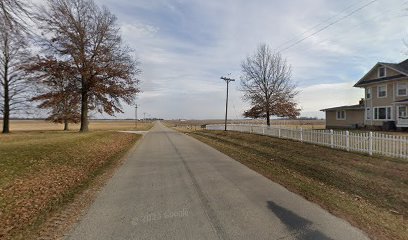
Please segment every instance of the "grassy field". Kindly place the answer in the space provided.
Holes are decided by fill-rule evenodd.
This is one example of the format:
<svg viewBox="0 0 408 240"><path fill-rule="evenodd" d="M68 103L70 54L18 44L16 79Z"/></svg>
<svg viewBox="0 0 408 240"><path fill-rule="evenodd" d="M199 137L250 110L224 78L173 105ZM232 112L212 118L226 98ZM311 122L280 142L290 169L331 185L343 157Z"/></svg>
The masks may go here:
<svg viewBox="0 0 408 240"><path fill-rule="evenodd" d="M378 157L373 157L326 148L308 144L258 135L234 132L206 131L196 131L188 134L210 145L263 175L312 201L317 203L334 214L343 218L365 231L374 239L408 239L408 163L400 160Z"/></svg>
<svg viewBox="0 0 408 240"><path fill-rule="evenodd" d="M131 148L141 135L114 132L108 130L135 130L134 122L124 121L92 121L91 128L106 131L93 131L86 133L55 131L61 127L42 121L12 121L12 134L0 135L0 239L28 239L53 212L60 210L63 206L72 201L77 194L85 190L95 177L114 166L117 161ZM137 130L147 130L153 125L150 123L139 123Z"/></svg>
<svg viewBox="0 0 408 240"><path fill-rule="evenodd" d="M134 120L90 120L89 128L92 132L92 130L133 130L137 128L137 130L146 130L152 127L152 122L144 122L140 121L136 124ZM10 120L10 131L54 131L63 130L64 127L63 124L57 124L42 120ZM76 131L79 130L80 124L70 124L70 130ZM2 122L0 119L0 124L2 127Z"/></svg>

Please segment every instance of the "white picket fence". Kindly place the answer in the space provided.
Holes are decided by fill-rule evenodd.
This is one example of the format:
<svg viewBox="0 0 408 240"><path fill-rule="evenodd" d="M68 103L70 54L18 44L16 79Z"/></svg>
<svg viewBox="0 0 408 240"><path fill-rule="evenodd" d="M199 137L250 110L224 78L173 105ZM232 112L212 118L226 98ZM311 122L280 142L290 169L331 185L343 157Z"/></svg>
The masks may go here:
<svg viewBox="0 0 408 240"><path fill-rule="evenodd" d="M389 135L378 132L365 132L322 130L314 130L294 129L260 125L227 124L227 130L265 135L315 144L350 151L366 153L370 155L377 154L393 157L408 159L408 137L406 136ZM224 125L207 125L206 130L224 130Z"/></svg>

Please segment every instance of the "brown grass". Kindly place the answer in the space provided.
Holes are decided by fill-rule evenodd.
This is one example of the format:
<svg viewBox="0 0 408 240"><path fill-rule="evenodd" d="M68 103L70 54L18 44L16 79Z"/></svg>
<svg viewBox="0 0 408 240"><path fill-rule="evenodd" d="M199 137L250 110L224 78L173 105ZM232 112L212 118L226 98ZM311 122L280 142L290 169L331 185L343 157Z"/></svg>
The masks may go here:
<svg viewBox="0 0 408 240"><path fill-rule="evenodd" d="M214 147L274 181L320 205L336 215L346 219L356 226L367 232L374 239L408 239L408 162L402 160L379 157L373 157L292 141L257 135L232 132L199 131L190 134L194 137Z"/></svg>
<svg viewBox="0 0 408 240"><path fill-rule="evenodd" d="M139 135L112 132L92 132L84 134L69 132L54 132L18 132L8 135L0 135L0 239L25 239L45 221L49 215L71 200L77 193L82 191L94 177L98 175L121 157L138 139Z"/></svg>
<svg viewBox="0 0 408 240"><path fill-rule="evenodd" d="M151 128L153 124L150 122L143 122L139 121L136 126L135 120L90 120L89 129L92 130L134 130L147 130ZM63 124L57 124L42 120L11 120L10 125L11 131L54 131L63 130L64 127ZM70 130L76 131L79 130L80 124L70 124ZM2 121L0 119L0 125L2 125Z"/></svg>

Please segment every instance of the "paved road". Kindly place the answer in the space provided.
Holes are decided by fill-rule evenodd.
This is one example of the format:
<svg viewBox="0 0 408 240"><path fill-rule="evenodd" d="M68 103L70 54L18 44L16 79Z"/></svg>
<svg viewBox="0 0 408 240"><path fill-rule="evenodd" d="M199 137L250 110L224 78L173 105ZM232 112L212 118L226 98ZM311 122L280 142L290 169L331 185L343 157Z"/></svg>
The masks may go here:
<svg viewBox="0 0 408 240"><path fill-rule="evenodd" d="M68 236L68 239L116 239L268 239L341 239L354 240L367 238L362 232L341 219L335 217L314 204L276 184L221 153L194 139L169 129L158 123L141 141L138 147L101 192L88 212Z"/></svg>

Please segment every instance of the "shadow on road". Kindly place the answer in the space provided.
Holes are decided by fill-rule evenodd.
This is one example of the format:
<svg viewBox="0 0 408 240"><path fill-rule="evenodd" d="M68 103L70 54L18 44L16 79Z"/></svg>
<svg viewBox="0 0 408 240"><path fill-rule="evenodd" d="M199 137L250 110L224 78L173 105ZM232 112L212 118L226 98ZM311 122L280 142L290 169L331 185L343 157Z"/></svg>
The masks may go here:
<svg viewBox="0 0 408 240"><path fill-rule="evenodd" d="M313 228L312 222L304 218L299 216L292 212L278 205L271 201L267 201L268 207L281 221L282 223L286 225L288 229L292 232L295 238L301 240L329 240L331 239L319 231Z"/></svg>

